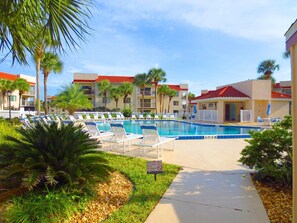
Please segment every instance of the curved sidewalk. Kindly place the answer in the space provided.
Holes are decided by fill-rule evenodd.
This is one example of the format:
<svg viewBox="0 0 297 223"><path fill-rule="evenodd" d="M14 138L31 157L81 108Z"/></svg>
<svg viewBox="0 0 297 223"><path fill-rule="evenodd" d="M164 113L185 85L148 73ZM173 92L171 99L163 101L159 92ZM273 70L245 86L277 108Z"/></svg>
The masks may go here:
<svg viewBox="0 0 297 223"><path fill-rule="evenodd" d="M160 201L147 219L145 223L176 223L180 222L185 223L199 222L204 223L251 223L264 223L269 222L266 212L258 194L250 178L249 174L250 170L241 165L238 161L240 154L246 143L243 139L232 139L220 140L213 139L209 140L196 140L176 141L175 151L164 151L163 162L181 165L183 168L173 182Z"/></svg>

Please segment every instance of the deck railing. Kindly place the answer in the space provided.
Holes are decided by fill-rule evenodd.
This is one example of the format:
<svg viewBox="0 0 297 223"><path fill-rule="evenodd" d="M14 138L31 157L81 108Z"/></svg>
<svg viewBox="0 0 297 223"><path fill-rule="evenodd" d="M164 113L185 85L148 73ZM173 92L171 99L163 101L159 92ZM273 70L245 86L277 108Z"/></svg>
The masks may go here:
<svg viewBox="0 0 297 223"><path fill-rule="evenodd" d="M254 120L253 114L253 110L241 110L240 113L240 122L253 122Z"/></svg>
<svg viewBox="0 0 297 223"><path fill-rule="evenodd" d="M198 121L214 122L218 122L218 110L198 110L197 113L198 117Z"/></svg>

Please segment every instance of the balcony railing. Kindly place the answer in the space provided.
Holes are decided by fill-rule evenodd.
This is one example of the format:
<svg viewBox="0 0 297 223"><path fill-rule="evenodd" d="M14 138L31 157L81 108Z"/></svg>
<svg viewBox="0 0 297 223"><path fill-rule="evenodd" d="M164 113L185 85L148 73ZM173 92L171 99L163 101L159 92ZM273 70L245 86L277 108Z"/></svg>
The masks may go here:
<svg viewBox="0 0 297 223"><path fill-rule="evenodd" d="M155 91L144 91L144 95L147 96L154 96L155 95ZM142 90L138 91L138 95L142 95L142 91L140 91Z"/></svg>
<svg viewBox="0 0 297 223"><path fill-rule="evenodd" d="M152 103L148 102L146 102L143 104L144 106L142 107L146 108L153 108L154 107ZM142 104L140 101L139 106L141 109L142 105Z"/></svg>
<svg viewBox="0 0 297 223"><path fill-rule="evenodd" d="M95 94L95 91L93 90L85 90L84 93L87 94Z"/></svg>
<svg viewBox="0 0 297 223"><path fill-rule="evenodd" d="M35 95L35 91L26 91L28 92L24 92L23 95L30 95L34 96Z"/></svg>
<svg viewBox="0 0 297 223"><path fill-rule="evenodd" d="M21 105L22 106L34 106L34 102L30 101L23 101Z"/></svg>

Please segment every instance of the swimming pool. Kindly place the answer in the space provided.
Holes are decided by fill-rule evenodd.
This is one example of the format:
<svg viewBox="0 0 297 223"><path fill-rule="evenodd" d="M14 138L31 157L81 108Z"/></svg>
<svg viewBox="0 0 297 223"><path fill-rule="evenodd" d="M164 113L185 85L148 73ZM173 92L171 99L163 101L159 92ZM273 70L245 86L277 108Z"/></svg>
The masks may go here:
<svg viewBox="0 0 297 223"><path fill-rule="evenodd" d="M249 130L253 130L258 131L260 128L255 127L233 126L218 125L202 124L185 122L181 121L165 120L160 120L156 121L152 120L124 120L119 122L123 123L125 129L127 133L132 133L141 134L141 130L140 126L144 124L156 124L160 135L168 137L174 137L181 140L184 139L195 139L216 138L220 139L229 138L250 138ZM105 131L109 131L110 127L108 123L104 122L98 122L97 124L100 130Z"/></svg>

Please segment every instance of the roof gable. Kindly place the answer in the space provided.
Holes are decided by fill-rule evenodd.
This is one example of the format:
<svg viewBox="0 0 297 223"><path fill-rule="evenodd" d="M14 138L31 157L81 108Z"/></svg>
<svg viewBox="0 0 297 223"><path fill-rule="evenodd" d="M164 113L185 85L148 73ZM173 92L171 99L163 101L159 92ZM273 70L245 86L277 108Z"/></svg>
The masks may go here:
<svg viewBox="0 0 297 223"><path fill-rule="evenodd" d="M283 94L278 92L273 92L272 90L271 97L273 99L291 99L291 95L287 94Z"/></svg>
<svg viewBox="0 0 297 223"><path fill-rule="evenodd" d="M248 98L250 97L240 91L231 86L225 86L227 87L220 88L216 90L211 91L207 92L209 93L203 94L191 100L198 100L214 98Z"/></svg>

